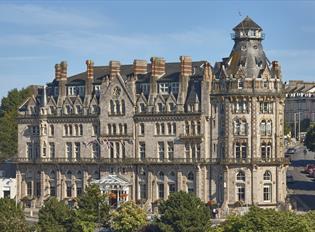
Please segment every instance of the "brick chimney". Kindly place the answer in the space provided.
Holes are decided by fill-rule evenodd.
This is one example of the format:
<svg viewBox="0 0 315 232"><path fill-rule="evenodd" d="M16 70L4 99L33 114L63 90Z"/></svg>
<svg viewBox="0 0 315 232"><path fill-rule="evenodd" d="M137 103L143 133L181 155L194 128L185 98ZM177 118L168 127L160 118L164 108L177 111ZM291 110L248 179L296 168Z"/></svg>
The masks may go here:
<svg viewBox="0 0 315 232"><path fill-rule="evenodd" d="M60 70L59 85L59 96L62 103L63 99L66 95L66 90L67 74L67 65L66 61L62 61L59 66L60 66ZM59 70L58 71L59 73Z"/></svg>
<svg viewBox="0 0 315 232"><path fill-rule="evenodd" d="M180 88L179 93L177 110L180 112L183 112L184 110L184 106L188 90L188 87L189 79L192 74L192 58L189 56L180 56L180 73L179 84Z"/></svg>
<svg viewBox="0 0 315 232"><path fill-rule="evenodd" d="M87 70L87 79L92 80L93 80L94 76L94 62L91 60L86 60Z"/></svg>
<svg viewBox="0 0 315 232"><path fill-rule="evenodd" d="M120 62L118 61L110 61L109 66L110 72L110 76L117 76L120 72Z"/></svg>
<svg viewBox="0 0 315 232"><path fill-rule="evenodd" d="M272 68L273 74L276 79L281 79L282 75L281 74L281 67L278 61L272 61Z"/></svg>
<svg viewBox="0 0 315 232"><path fill-rule="evenodd" d="M165 62L164 58L157 57L153 57L150 59L152 66L152 76L157 77L159 77L163 75L164 73L165 75Z"/></svg>
<svg viewBox="0 0 315 232"><path fill-rule="evenodd" d="M133 65L133 71L134 75L142 74L146 74L147 72L147 61L145 60L136 60L138 59L134 60Z"/></svg>
<svg viewBox="0 0 315 232"><path fill-rule="evenodd" d="M180 56L180 60L181 64L180 66L181 76L191 76L192 74L192 58L189 56Z"/></svg>
<svg viewBox="0 0 315 232"><path fill-rule="evenodd" d="M94 62L91 60L86 60L87 70L87 78L85 84L85 95L90 96L91 96L93 91L93 87L92 83L94 78Z"/></svg>
<svg viewBox="0 0 315 232"><path fill-rule="evenodd" d="M60 64L56 64L55 67L55 80L59 81L61 78L61 68Z"/></svg>
<svg viewBox="0 0 315 232"><path fill-rule="evenodd" d="M61 78L59 79L63 80L67 80L67 63L66 61L62 61L60 64L61 68Z"/></svg>

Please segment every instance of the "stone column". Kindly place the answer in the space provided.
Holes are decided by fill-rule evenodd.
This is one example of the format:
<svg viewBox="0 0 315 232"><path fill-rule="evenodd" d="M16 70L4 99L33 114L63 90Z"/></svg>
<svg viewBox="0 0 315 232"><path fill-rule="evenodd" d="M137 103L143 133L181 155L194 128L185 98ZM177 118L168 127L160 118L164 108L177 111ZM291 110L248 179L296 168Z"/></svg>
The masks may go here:
<svg viewBox="0 0 315 232"><path fill-rule="evenodd" d="M18 170L17 169L16 176L16 198L18 202L22 197L22 185L21 172Z"/></svg>
<svg viewBox="0 0 315 232"><path fill-rule="evenodd" d="M198 165L196 169L195 174L196 178L195 179L195 183L194 185L196 189L196 196L197 196L202 199L201 192L201 182L200 184L201 180L200 175L201 169L200 171L200 166Z"/></svg>
<svg viewBox="0 0 315 232"><path fill-rule="evenodd" d="M168 179L167 175L164 175L164 183L163 181L164 187L164 200L168 200L167 199L169 195L168 180Z"/></svg>
<svg viewBox="0 0 315 232"><path fill-rule="evenodd" d="M178 171L177 174L177 191L179 191L183 190L182 185L182 180L183 182L182 177L182 172Z"/></svg>
<svg viewBox="0 0 315 232"><path fill-rule="evenodd" d="M62 179L60 170L59 169L56 173L56 195L58 200L62 200L63 199L62 188Z"/></svg>
<svg viewBox="0 0 315 232"><path fill-rule="evenodd" d="M46 187L45 172L43 171L41 171L40 181L41 185L41 192L40 201L42 204L44 200L46 195L46 190L45 186Z"/></svg>
<svg viewBox="0 0 315 232"><path fill-rule="evenodd" d="M147 188L148 190L148 199L149 201L153 201L152 185L152 172L149 171L148 174Z"/></svg>

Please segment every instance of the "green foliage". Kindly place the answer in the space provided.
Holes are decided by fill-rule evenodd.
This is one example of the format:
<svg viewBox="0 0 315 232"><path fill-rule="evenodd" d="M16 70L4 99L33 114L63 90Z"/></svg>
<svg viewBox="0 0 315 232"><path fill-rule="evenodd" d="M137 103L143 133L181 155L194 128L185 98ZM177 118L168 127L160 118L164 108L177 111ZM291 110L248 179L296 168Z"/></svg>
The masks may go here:
<svg viewBox="0 0 315 232"><path fill-rule="evenodd" d="M64 203L59 201L55 198L51 198L47 200L43 206L39 211L38 231L49 232L64 232L68 231L71 226L71 220L73 220L71 211Z"/></svg>
<svg viewBox="0 0 315 232"><path fill-rule="evenodd" d="M292 212L282 211L277 211L273 209L263 209L256 207L252 207L247 214L241 216L231 215L222 225L218 227L215 231L229 232L254 232L258 231L263 232L269 232L273 231L282 232L294 232L298 231L309 232L313 231L312 227L315 223L310 221L314 220L314 214L309 214L308 216L302 215L298 215Z"/></svg>
<svg viewBox="0 0 315 232"><path fill-rule="evenodd" d="M124 203L122 203L118 209L112 212L111 217L111 225L112 229L116 232L133 232L138 230L142 228L147 223L146 219L147 215L143 209L137 206L134 202L130 201Z"/></svg>
<svg viewBox="0 0 315 232"><path fill-rule="evenodd" d="M210 227L210 211L200 199L192 194L181 191L182 192L177 192L170 195L167 201L161 203L159 207L159 211L161 215L160 219L158 220L158 224L163 231L186 232L195 232L206 231L206 229Z"/></svg>
<svg viewBox="0 0 315 232"><path fill-rule="evenodd" d="M308 149L309 150L314 152L315 150L315 126L312 126L307 133L304 140L304 144Z"/></svg>
<svg viewBox="0 0 315 232"><path fill-rule="evenodd" d="M26 223L23 211L20 205L16 205L16 203L14 200L6 198L1 198L0 201L0 231L13 232L17 231L22 232L24 232L29 231L27 223Z"/></svg>
<svg viewBox="0 0 315 232"><path fill-rule="evenodd" d="M77 208L78 213L77 214L79 218L84 219L87 221L95 222L95 223L99 221L101 223L104 225L108 225L109 217L109 213L110 207L109 209L108 201L106 195L102 194L98 186L94 184L89 186L85 189L85 191L78 199L78 210Z"/></svg>
<svg viewBox="0 0 315 232"><path fill-rule="evenodd" d="M17 125L16 120L18 107L32 94L32 88L27 88L20 90L14 89L9 92L7 97L2 98L1 102L0 111L0 161L11 157L17 154Z"/></svg>

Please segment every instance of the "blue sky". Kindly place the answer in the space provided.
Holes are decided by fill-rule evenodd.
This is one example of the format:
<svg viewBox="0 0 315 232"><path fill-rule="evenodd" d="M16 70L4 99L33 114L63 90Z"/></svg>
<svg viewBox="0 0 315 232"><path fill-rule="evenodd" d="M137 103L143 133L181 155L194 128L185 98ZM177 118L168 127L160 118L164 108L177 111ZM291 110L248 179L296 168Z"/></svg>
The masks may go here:
<svg viewBox="0 0 315 232"><path fill-rule="evenodd" d="M229 54L233 45L230 35L232 28L248 15L261 26L266 34L266 38L263 43L266 54L270 60L279 60L283 71L284 80L299 79L315 82L315 2L309 1L182 1L43 1L2 1L0 3L0 98L6 95L10 89L24 87L31 84L43 84L52 80L54 76L54 64L67 59L70 75L86 70L85 60L90 59L94 60L95 65L107 65L110 60L119 60L123 64L133 63L133 59L145 59L149 61L151 56L162 56L168 61L178 61L180 55L187 55L192 56L193 60L208 60L213 64Z"/></svg>

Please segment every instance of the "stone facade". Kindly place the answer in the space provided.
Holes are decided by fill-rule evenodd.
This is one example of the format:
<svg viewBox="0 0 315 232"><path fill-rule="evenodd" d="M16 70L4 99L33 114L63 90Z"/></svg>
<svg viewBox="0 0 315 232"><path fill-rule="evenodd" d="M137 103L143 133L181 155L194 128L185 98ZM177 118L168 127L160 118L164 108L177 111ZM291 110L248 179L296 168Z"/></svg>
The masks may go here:
<svg viewBox="0 0 315 232"><path fill-rule="evenodd" d="M230 56L212 67L205 61L193 62L189 56L181 56L179 63L166 63L163 58L153 57L150 64L143 60L135 60L133 65L122 65L117 61L111 61L108 66L95 66L91 60L86 61L87 71L67 78L67 65L65 61L56 65L55 79L45 87L39 90L39 94L28 99L19 109L18 128L17 200L30 200L39 207L47 197L53 195L60 199L72 199L81 193L90 182L111 175L119 175L129 182L128 199L152 205L161 199L166 199L171 192L181 190L194 193L205 202L214 201L225 209L245 205L257 204L266 207L275 207L286 200L286 183L285 179L286 165L283 156L283 117L284 97L282 91L281 72L279 64L275 61L270 65L262 49L261 42L263 38L262 29L250 19L246 18L235 29L235 44Z"/></svg>

